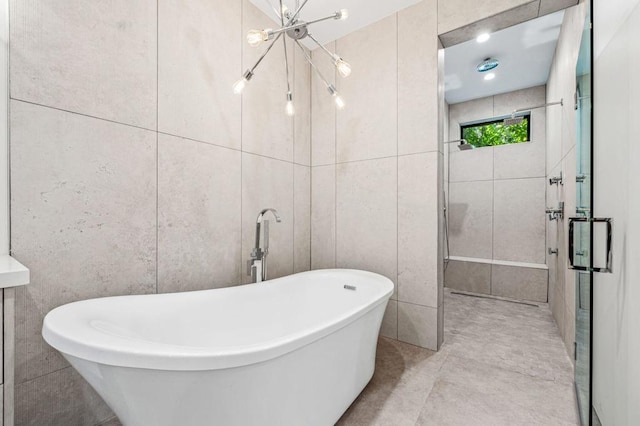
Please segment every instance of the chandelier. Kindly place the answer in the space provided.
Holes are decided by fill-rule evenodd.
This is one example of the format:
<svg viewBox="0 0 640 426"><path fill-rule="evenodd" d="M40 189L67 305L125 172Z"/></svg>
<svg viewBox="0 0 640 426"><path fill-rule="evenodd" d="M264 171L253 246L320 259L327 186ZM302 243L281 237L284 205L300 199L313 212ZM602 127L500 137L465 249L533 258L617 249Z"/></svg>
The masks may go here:
<svg viewBox="0 0 640 426"><path fill-rule="evenodd" d="M313 24L328 20L345 20L348 16L348 12L345 8L324 18L307 21L300 19L299 14L309 0L305 0L300 4L299 0L296 1L296 10L292 12L279 0L279 11L267 0L280 20L281 27L277 29L271 29L251 30L247 35L247 41L250 46L257 47L267 42L271 42L253 66L245 71L241 79L236 82L233 86L234 93L241 94L247 84L252 78L256 69L281 37L283 43L287 82L286 105L286 113L290 116L294 115L295 111L289 73L289 65L286 39L282 37L284 33L293 40L315 72L325 85L335 104L338 109L344 108L345 104L334 86L320 72L305 49L300 45L300 40L308 38L330 57L339 74L344 78L348 77L351 73L351 66L338 55L331 52L318 42L309 31L309 26Z"/></svg>

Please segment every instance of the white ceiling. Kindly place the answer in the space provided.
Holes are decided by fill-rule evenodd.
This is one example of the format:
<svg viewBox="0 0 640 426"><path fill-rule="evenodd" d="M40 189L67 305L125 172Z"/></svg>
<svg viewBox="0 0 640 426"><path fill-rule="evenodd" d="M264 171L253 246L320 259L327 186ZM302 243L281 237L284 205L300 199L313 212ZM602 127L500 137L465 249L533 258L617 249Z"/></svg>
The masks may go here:
<svg viewBox="0 0 640 426"><path fill-rule="evenodd" d="M393 14L407 7L420 2L422 0L404 0L382 1L360 0L309 0L300 13L301 20L309 21L327 16L342 9L347 9L349 13L349 18L343 21L330 20L310 26L310 31L317 40L324 44L328 43ZM249 0L256 6L273 19L276 24L265 22L265 27L271 26L275 28L279 20L273 9L274 5L278 9L279 0ZM295 10L296 0L284 0L283 2L291 10ZM309 39L305 39L302 44L311 49L315 49L316 45Z"/></svg>
<svg viewBox="0 0 640 426"><path fill-rule="evenodd" d="M480 44L473 40L450 47L445 50L445 95L448 103L453 104L484 97L545 84L547 82L565 11L560 11L493 33L489 41ZM493 71L496 76L492 81L484 81L484 75L476 71L476 66L487 57L498 59L501 64Z"/></svg>

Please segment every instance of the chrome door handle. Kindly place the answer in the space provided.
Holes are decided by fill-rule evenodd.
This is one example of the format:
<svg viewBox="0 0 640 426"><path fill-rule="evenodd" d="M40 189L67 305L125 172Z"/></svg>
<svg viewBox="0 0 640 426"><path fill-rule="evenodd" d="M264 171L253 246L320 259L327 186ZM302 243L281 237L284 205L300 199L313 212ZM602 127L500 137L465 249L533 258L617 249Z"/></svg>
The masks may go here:
<svg viewBox="0 0 640 426"><path fill-rule="evenodd" d="M587 271L608 273L612 273L612 218L606 218L572 217L574 218L569 218L569 235L568 254L570 269L582 271ZM588 255L588 251L582 250L577 253L575 252L574 241L575 222L594 224L592 223L606 223L607 227L606 246L606 264L604 267L588 266L583 266L575 265L575 256L583 256ZM593 227L591 227L591 233L593 233Z"/></svg>

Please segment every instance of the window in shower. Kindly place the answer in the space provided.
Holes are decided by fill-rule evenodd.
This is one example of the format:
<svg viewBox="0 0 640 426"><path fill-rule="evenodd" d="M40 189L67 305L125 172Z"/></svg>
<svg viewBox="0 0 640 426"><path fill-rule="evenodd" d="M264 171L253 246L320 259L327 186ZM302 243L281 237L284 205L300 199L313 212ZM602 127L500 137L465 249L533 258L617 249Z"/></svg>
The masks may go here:
<svg viewBox="0 0 640 426"><path fill-rule="evenodd" d="M523 119L517 123L513 123L509 125L505 125L505 118L512 118L508 117L498 119L494 119L471 123L461 125L461 135L468 143L476 147L496 146L500 145L520 143L530 141L530 127L531 117L529 113L525 115L518 115Z"/></svg>

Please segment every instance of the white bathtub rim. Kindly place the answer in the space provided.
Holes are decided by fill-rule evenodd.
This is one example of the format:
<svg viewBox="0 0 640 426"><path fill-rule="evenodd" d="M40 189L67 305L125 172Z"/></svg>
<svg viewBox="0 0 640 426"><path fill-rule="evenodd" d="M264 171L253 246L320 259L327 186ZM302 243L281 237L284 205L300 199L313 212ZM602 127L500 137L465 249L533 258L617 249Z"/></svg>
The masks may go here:
<svg viewBox="0 0 640 426"><path fill-rule="evenodd" d="M262 343L251 346L216 348L175 345L158 342L136 340L137 350L131 351L127 343L128 337L114 335L101 344L90 344L81 338L72 338L51 324L50 315L68 305L64 305L51 311L44 320L42 334L45 341L60 352L78 358L106 365L157 370L184 371L197 371L233 368L256 364L276 358L319 340L356 321L382 304L386 304L393 292L393 282L384 276L365 271L341 269L304 272L296 275L306 274L314 272L342 272L371 274L387 281L388 288L376 301L354 312L348 312L329 325L323 323L312 329L307 328L303 332L287 335L266 344ZM151 295L119 296L75 302L69 305L74 305L86 302L111 299L141 297L167 297L173 294L149 294ZM224 289L212 289L199 292L219 291ZM236 289L242 286L232 287Z"/></svg>

